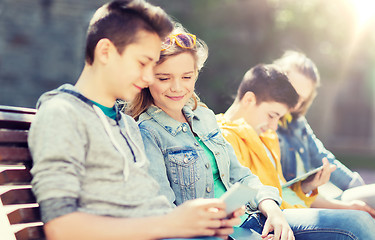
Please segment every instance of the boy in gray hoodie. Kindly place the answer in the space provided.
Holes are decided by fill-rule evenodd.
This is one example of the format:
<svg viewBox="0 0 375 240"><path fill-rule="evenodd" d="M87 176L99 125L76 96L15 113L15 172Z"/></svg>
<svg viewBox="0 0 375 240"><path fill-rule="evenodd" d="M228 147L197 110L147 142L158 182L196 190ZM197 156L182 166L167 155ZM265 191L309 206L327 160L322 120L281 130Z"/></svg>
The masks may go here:
<svg viewBox="0 0 375 240"><path fill-rule="evenodd" d="M233 231L232 226L239 223L239 216L242 211L237 211L231 219L225 219L225 204L217 199L203 199L191 201L173 210L165 197L158 195L158 184L147 173L148 162L140 134L136 124L132 118L119 112L115 105L116 99L132 100L141 90L153 82L153 67L158 60L161 47L161 41L172 29L172 23L164 11L141 0L123 1L107 3L97 10L90 23L86 41L85 66L75 86L66 84L41 96L37 105L38 111L31 127L28 140L34 164L31 171L33 176L32 184L34 193L40 206L42 218L45 224L45 232L48 239L112 239L155 239L175 237L212 236L225 237Z"/></svg>

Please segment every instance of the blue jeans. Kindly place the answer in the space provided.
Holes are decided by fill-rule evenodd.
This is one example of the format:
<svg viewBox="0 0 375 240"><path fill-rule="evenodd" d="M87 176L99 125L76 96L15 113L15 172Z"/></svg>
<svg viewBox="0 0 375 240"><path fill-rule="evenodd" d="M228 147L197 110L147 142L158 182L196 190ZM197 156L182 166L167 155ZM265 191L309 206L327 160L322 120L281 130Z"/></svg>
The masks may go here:
<svg viewBox="0 0 375 240"><path fill-rule="evenodd" d="M312 208L307 208L305 209L287 209L282 211L284 215L294 233L296 240L311 240L315 239L324 240L366 240L375 239L375 221L369 214L363 211L351 210L316 209ZM261 234L266 218L261 214L253 214L240 226L244 228L251 229Z"/></svg>
<svg viewBox="0 0 375 240"><path fill-rule="evenodd" d="M213 237L198 237L196 238L182 238L164 239L162 240L222 240L221 238Z"/></svg>
<svg viewBox="0 0 375 240"><path fill-rule="evenodd" d="M228 239L241 240L261 240L260 234L257 233L253 230L251 230L243 228L238 227L234 227L234 233L230 235L230 238ZM221 238L213 237L198 237L196 238L189 238L167 239L170 240L222 240Z"/></svg>

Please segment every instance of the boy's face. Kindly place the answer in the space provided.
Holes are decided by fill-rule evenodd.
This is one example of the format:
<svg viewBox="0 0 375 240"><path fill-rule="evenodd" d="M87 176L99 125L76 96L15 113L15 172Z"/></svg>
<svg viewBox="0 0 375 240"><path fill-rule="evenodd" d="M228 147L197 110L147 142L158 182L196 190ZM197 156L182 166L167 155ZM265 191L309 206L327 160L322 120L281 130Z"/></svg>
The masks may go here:
<svg viewBox="0 0 375 240"><path fill-rule="evenodd" d="M153 67L159 58L161 46L161 41L159 37L156 33L152 33L145 31L140 31L137 35L136 41L126 46L122 54L119 54L116 49L110 55L108 67L108 80L111 84L110 89L115 97L129 101L133 100L136 95L140 93L142 89L147 87L152 84L154 80Z"/></svg>
<svg viewBox="0 0 375 240"><path fill-rule="evenodd" d="M278 126L278 122L281 117L287 113L288 109L287 105L277 102L263 102L258 105L256 104L252 104L247 108L245 120L249 125L251 125L258 134L258 135L270 129L274 130L276 131Z"/></svg>

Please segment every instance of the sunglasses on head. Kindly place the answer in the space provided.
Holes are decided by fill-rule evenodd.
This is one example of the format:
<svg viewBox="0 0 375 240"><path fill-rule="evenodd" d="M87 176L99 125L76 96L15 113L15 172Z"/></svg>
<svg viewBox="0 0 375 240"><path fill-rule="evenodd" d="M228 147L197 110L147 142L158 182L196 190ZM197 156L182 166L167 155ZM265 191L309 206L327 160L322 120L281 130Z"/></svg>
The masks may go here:
<svg viewBox="0 0 375 240"><path fill-rule="evenodd" d="M175 43L179 46L179 47L188 49L193 48L196 44L196 36L192 34L188 33L178 33L180 34L169 35L162 44L162 48L161 51L163 51L167 49Z"/></svg>

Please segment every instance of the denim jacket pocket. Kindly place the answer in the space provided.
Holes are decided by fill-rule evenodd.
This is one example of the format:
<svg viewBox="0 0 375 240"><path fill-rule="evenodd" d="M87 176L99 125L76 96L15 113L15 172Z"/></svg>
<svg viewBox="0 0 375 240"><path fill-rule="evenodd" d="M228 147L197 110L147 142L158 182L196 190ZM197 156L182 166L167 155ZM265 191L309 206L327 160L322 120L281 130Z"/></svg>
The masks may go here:
<svg viewBox="0 0 375 240"><path fill-rule="evenodd" d="M198 154L195 150L178 150L176 151L171 151L167 153L168 162L170 170L172 182L181 186L189 186L195 183L199 179L197 166Z"/></svg>

